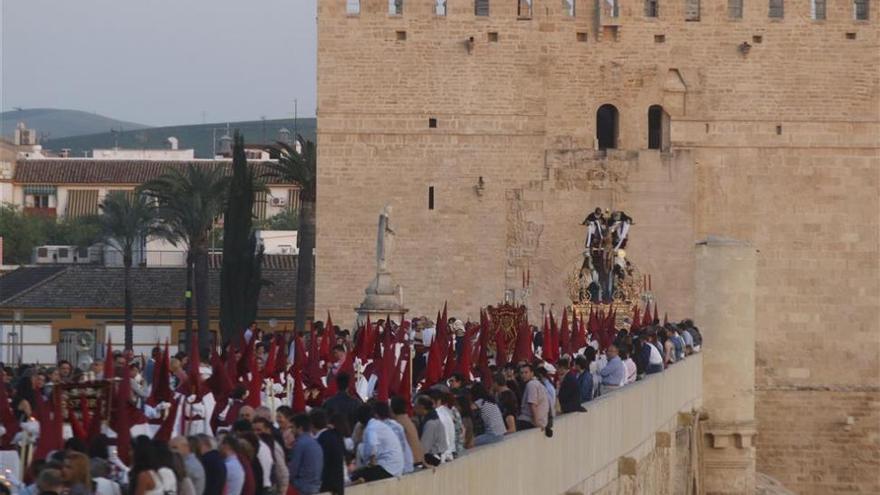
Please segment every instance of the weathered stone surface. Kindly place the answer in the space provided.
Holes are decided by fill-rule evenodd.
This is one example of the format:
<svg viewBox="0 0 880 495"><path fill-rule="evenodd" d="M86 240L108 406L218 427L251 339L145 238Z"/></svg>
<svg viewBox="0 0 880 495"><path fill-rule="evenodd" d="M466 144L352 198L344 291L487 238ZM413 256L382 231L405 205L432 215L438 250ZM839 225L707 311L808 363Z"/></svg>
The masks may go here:
<svg viewBox="0 0 880 495"><path fill-rule="evenodd" d="M746 240L757 248L756 369L757 466L799 493L880 492L880 338L880 154L880 93L877 9L872 3L871 21L853 21L852 1L827 2L827 20L811 21L808 0L786 1L784 21L767 19L767 2L743 2L743 20L727 20L726 3L703 3L699 22L684 22L684 2L661 2L659 18L644 19L642 2L622 2L616 37L594 18L592 4L579 2L575 19L562 17L560 0L536 0L533 20L516 20L515 2L492 1L490 17L475 18L471 0L448 0L448 16L439 18L430 13L431 1L406 1L404 16L388 17L386 0L363 0L360 16L345 15L345 0L318 1L319 173L317 307L345 319L371 279L372 215L390 199L397 217L396 277L414 313L433 315L447 299L457 316L476 320L479 306L502 299L505 290L519 288L523 270L532 274L531 313L537 314L540 302L565 304L564 274L579 255L583 239L578 225L590 207L624 208L636 221L629 250L652 275L661 310L674 318L690 317L694 304L692 241L714 233ZM619 150L602 159L594 153L597 107L612 102L620 110ZM660 103L671 117L671 154L647 149L647 107ZM434 187L435 209L428 210L428 187ZM856 418L848 432L837 427L848 417ZM746 56L737 49L745 41L752 47ZM486 187L478 194L475 188L481 176ZM487 41L489 31L498 33L498 42ZM407 31L406 41L395 41L400 30ZM437 118L437 128L428 128L428 117Z"/></svg>

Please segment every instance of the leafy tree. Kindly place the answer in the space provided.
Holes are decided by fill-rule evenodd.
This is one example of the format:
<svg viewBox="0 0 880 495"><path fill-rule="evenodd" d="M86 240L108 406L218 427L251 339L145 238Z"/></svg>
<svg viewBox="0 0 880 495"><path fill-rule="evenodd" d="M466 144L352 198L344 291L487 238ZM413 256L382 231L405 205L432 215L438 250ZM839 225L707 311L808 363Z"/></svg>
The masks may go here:
<svg viewBox="0 0 880 495"><path fill-rule="evenodd" d="M296 317L295 326L298 332L304 332L307 315L314 307L314 260L316 213L315 209L317 188L316 163L316 148L314 142L303 139L299 134L296 141L302 146L299 152L294 146L279 142L281 153L277 163L270 164L270 175L300 184L302 188L300 195L301 204L298 210L299 215L297 241L299 252L297 266L296 297Z"/></svg>
<svg viewBox="0 0 880 495"><path fill-rule="evenodd" d="M165 236L166 232L157 221L157 211L151 200L144 195L131 193L123 191L113 191L108 193L100 206L104 214L98 218L101 233L108 244L117 248L122 252L124 270L123 274L124 291L125 349L132 349L133 343L133 306L130 283L130 273L133 262L133 256L136 246L151 237Z"/></svg>
<svg viewBox="0 0 880 495"><path fill-rule="evenodd" d="M3 238L4 246L4 263L15 264L25 264L30 262L34 247L44 244L51 226L49 221L41 217L30 216L24 215L20 209L11 204L5 204L0 207L0 234Z"/></svg>
<svg viewBox="0 0 880 495"><path fill-rule="evenodd" d="M248 166L245 154L243 137L236 130L232 156L232 176L229 186L228 200L224 217L223 238L223 257L221 273L220 308L221 327L224 343L236 340L248 323L256 318L261 281L262 247L258 248L256 235L253 229L253 208L255 200L255 192L266 189Z"/></svg>
<svg viewBox="0 0 880 495"><path fill-rule="evenodd" d="M72 218L63 218L56 222L55 218L26 214L19 208L10 204L2 204L0 208L0 234L4 239L4 262L11 264L26 264L31 263L34 248L44 245L74 245L80 247L86 247L102 240L100 223L97 215Z"/></svg>
<svg viewBox="0 0 880 495"><path fill-rule="evenodd" d="M266 230L297 230L299 225L299 210L292 207L288 207L275 215L261 222L261 226Z"/></svg>
<svg viewBox="0 0 880 495"><path fill-rule="evenodd" d="M209 277L208 254L211 230L224 210L229 187L229 178L225 176L225 167L215 164L191 164L182 170L174 169L143 185L143 190L157 200L159 215L169 233L169 242L183 242L187 248L185 326L187 342L192 328L192 305L193 283L195 286L196 305L200 346L206 353L209 340Z"/></svg>

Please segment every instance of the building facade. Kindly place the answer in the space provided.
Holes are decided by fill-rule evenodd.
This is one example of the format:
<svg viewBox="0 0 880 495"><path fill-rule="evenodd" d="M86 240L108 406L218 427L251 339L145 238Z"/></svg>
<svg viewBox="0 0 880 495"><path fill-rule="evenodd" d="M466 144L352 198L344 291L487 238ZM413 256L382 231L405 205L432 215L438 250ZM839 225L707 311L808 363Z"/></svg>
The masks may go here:
<svg viewBox="0 0 880 495"><path fill-rule="evenodd" d="M479 307L510 296L525 297L532 315L569 303L566 279L580 261L585 232L580 222L595 206L626 211L636 222L627 251L643 272L651 274L660 310L676 320L694 313L694 240L713 234L747 240L757 248L756 363L757 469L777 477L797 493L880 492L880 318L880 75L880 41L874 5L865 0L664 1L484 0L322 0L318 1L318 201L316 307L344 320L363 298L363 290L375 274L375 219L385 204L392 204L396 239L390 267L412 313L433 315L446 300L456 316L476 320Z"/></svg>

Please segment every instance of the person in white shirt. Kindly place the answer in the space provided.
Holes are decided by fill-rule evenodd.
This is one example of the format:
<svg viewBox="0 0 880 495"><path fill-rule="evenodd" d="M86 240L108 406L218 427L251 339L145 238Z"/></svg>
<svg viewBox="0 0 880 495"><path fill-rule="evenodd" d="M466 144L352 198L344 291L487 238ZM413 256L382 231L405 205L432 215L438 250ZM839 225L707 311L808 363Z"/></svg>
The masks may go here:
<svg viewBox="0 0 880 495"><path fill-rule="evenodd" d="M453 413L450 408L446 406L442 399L442 394L436 390L431 390L428 395L435 402L435 410L444 428L447 444L447 449L440 458L444 462L448 462L454 459L456 441L455 424Z"/></svg>
<svg viewBox="0 0 880 495"><path fill-rule="evenodd" d="M399 439L392 429L374 415L373 408L369 405L363 405L358 408L357 416L358 422L364 427L361 445L358 450L365 464L350 474L354 483L362 480L366 482L400 476L403 474L405 461L403 451Z"/></svg>
<svg viewBox="0 0 880 495"><path fill-rule="evenodd" d="M624 385L634 383L637 378L637 366L631 355L628 347L624 347L621 351L621 356L623 359L625 370L625 376Z"/></svg>

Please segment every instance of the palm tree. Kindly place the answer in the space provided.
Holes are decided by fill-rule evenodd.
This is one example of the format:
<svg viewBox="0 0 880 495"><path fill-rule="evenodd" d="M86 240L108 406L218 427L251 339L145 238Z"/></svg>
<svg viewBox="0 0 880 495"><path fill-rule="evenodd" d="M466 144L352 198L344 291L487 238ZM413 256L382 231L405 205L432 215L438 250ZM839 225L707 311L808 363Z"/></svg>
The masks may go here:
<svg viewBox="0 0 880 495"><path fill-rule="evenodd" d="M208 253L211 230L224 210L228 193L229 179L226 175L226 168L221 165L198 165L190 164L184 169L171 169L161 176L144 184L143 190L158 201L159 216L169 233L169 240L174 243L183 242L187 248L185 338L189 341L192 324L192 306L193 280L195 287L195 298L200 347L205 351L209 343L209 278Z"/></svg>
<svg viewBox="0 0 880 495"><path fill-rule="evenodd" d="M270 175L286 181L298 183L302 188L300 194L301 204L298 211L299 227L297 238L298 252L296 291L296 312L295 329L300 332L304 331L307 313L314 303L314 255L316 228L316 193L317 189L316 162L316 151L315 144L297 135L297 141L300 145L300 150L286 143L278 143L281 149L281 153L278 162L269 164Z"/></svg>
<svg viewBox="0 0 880 495"><path fill-rule="evenodd" d="M111 191L106 195L100 207L104 214L99 217L101 234L108 244L113 245L122 252L124 269L124 323L125 327L124 340L125 349L130 350L133 346L133 306L130 283L130 272L133 262L133 254L136 246L151 237L159 237L164 235L164 231L157 222L157 212L151 201L144 196L125 191Z"/></svg>

